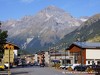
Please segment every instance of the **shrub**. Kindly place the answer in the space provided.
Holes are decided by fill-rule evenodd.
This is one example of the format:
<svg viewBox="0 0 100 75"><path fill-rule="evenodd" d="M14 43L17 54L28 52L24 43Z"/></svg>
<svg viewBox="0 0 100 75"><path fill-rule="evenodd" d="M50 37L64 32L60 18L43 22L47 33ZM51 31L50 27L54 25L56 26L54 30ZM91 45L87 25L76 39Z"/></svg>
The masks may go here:
<svg viewBox="0 0 100 75"><path fill-rule="evenodd" d="M67 70L69 71L73 71L74 70L70 67L69 66Z"/></svg>
<svg viewBox="0 0 100 75"><path fill-rule="evenodd" d="M92 68L88 67L86 70L86 72L95 72Z"/></svg>

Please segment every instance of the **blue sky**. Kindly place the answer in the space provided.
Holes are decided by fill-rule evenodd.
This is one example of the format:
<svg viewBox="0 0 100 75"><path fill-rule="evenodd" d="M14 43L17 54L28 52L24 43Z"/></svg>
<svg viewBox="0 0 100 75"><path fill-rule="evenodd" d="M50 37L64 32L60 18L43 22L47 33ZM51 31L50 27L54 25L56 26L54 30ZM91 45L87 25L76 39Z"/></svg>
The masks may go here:
<svg viewBox="0 0 100 75"><path fill-rule="evenodd" d="M63 9L67 12L71 14L71 15L75 17L86 16L91 16L97 13L100 13L100 0L0 0L0 21L4 21L10 19L19 19L26 15L34 15L41 10L50 5L53 5Z"/></svg>

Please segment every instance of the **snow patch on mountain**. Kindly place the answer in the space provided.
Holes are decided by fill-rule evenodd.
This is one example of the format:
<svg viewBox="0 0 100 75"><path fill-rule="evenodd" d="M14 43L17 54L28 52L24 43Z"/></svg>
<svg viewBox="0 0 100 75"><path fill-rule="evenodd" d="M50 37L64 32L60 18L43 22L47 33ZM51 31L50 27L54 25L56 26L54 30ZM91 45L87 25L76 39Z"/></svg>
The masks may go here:
<svg viewBox="0 0 100 75"><path fill-rule="evenodd" d="M27 38L26 42L27 44L31 42L34 38L34 37L30 38Z"/></svg>

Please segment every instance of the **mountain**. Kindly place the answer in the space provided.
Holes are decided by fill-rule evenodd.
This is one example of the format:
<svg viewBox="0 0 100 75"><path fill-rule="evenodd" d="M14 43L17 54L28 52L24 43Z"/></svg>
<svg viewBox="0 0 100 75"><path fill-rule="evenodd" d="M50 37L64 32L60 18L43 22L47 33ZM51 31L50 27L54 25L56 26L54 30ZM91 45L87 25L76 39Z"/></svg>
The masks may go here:
<svg viewBox="0 0 100 75"><path fill-rule="evenodd" d="M79 19L83 22L87 21L89 18L88 16L81 16Z"/></svg>
<svg viewBox="0 0 100 75"><path fill-rule="evenodd" d="M77 28L78 27L79 27L82 22L71 16L70 14L59 8L54 6L49 6L45 8L33 16L26 16L22 18L19 20L9 20L5 22L3 22L2 29L4 30L8 30L8 36L9 34L8 40L16 44L22 48L23 49L25 49L31 52L36 52L34 51L39 50L45 48L46 48L52 44L55 44L58 40L62 39L65 35L71 32Z"/></svg>
<svg viewBox="0 0 100 75"><path fill-rule="evenodd" d="M100 42L100 28L99 30L100 26L100 14L97 14L91 17L86 21L80 25L77 29L66 35L65 35L63 39L62 38L60 42L59 40L59 44L63 43L64 42L68 43L67 44L67 46L76 41L80 41L83 42L81 41L95 42Z"/></svg>

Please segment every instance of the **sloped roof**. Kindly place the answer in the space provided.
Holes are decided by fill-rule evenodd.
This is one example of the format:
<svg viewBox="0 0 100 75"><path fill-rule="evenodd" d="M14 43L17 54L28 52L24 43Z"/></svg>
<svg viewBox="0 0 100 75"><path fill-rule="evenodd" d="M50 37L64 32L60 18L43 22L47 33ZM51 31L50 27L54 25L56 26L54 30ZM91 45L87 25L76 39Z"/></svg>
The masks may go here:
<svg viewBox="0 0 100 75"><path fill-rule="evenodd" d="M14 46L14 49L21 49L16 45L15 44L8 42L4 43L7 44L9 44Z"/></svg>
<svg viewBox="0 0 100 75"><path fill-rule="evenodd" d="M91 43L89 42L74 42L73 44L78 46L82 48L100 48L100 43L98 42Z"/></svg>

